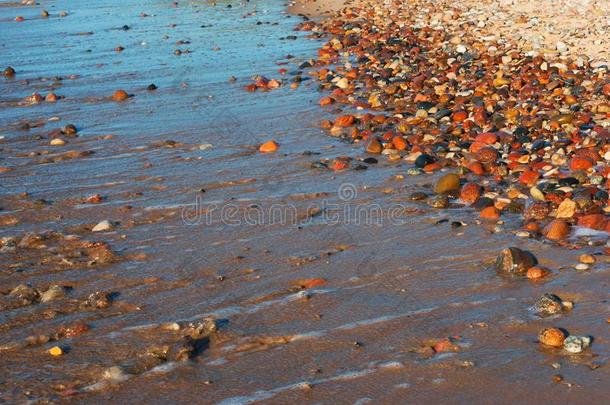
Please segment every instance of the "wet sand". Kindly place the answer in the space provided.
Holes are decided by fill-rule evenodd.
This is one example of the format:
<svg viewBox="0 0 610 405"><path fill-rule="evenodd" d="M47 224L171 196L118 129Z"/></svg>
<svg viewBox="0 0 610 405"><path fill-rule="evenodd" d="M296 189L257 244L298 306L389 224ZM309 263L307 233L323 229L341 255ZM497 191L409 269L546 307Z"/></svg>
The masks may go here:
<svg viewBox="0 0 610 405"><path fill-rule="evenodd" d="M429 192L443 172L415 177L404 176L411 163L380 158L374 164L361 146L335 139L320 129L320 121L333 118L341 111L320 109L318 84L301 64L313 58L324 41L293 30L302 18L286 16L284 3L258 0L247 4L194 2L142 4L107 0L84 7L64 0L48 5L49 17L40 18L42 7L0 6L4 64L15 67L14 78L0 78L1 200L2 235L0 336L1 402L152 403L367 403L478 403L551 402L585 403L608 396L608 256L602 253L607 235L574 239L592 241L573 251L540 238L516 238L522 224L520 215L505 215L501 224L481 222L477 210L462 206L439 210L410 199L413 192ZM496 255L510 245L530 251L554 273L541 281L499 276L492 266ZM555 326L595 338L592 348L576 356L537 343L540 329ZM575 303L571 311L540 319L529 309L545 291ZM279 90L248 92L244 90L255 73L283 81ZM49 302L41 302L39 292L10 293L24 283L44 294L52 284L66 288ZM65 96L54 103L19 104L34 91ZM351 170L332 171L322 164L341 156L353 157ZM596 254L597 262L584 272L573 269L582 253ZM258 153L258 146L273 138L280 145L276 153ZM92 233L93 227L104 219L112 221L112 230ZM121 103L110 98L118 88L134 96ZM69 124L77 126L78 138L57 131ZM214 328L201 330L194 324L213 318ZM56 358L47 352L56 345L65 352ZM53 138L64 139L66 145L49 145Z"/></svg>

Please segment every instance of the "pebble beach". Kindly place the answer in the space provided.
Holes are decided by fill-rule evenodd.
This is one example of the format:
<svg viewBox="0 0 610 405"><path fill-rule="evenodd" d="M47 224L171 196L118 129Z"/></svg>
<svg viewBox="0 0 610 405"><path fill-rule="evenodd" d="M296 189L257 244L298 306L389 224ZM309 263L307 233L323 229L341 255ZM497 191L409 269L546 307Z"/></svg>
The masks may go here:
<svg viewBox="0 0 610 405"><path fill-rule="evenodd" d="M61 0L0 2L1 47L0 110L0 403L189 403L222 404L277 403L584 403L608 397L610 372L610 2L546 0L535 3L518 0L463 1L305 0L287 4L275 0L154 2L104 0L91 5Z"/></svg>

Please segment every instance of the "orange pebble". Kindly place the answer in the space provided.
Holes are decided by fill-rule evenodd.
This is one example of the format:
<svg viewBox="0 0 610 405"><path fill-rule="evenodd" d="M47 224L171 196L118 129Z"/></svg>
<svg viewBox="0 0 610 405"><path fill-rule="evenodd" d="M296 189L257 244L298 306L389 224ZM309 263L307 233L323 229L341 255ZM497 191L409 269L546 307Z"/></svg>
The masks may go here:
<svg viewBox="0 0 610 405"><path fill-rule="evenodd" d="M45 96L45 101L48 102L56 102L57 100L58 99L56 94L54 93L50 93Z"/></svg>
<svg viewBox="0 0 610 405"><path fill-rule="evenodd" d="M462 111L456 111L452 116L454 122L461 122L467 119L468 118L468 114L466 111L460 110Z"/></svg>
<svg viewBox="0 0 610 405"><path fill-rule="evenodd" d="M590 159L579 157L573 157L570 162L570 169L574 171L581 170L586 170L592 167L593 167L593 163Z"/></svg>
<svg viewBox="0 0 610 405"><path fill-rule="evenodd" d="M488 145L494 144L497 140L498 138L496 134L492 132L484 132L486 133L481 133L475 138L475 142L479 142Z"/></svg>
<svg viewBox="0 0 610 405"><path fill-rule="evenodd" d="M480 217L484 219L491 220L498 220L500 216L500 211L494 207L493 206L491 207L487 207L483 209L480 213Z"/></svg>
<svg viewBox="0 0 610 405"><path fill-rule="evenodd" d="M275 152L279 149L279 145L273 140L270 140L260 145L259 150L260 152L265 153Z"/></svg>
<svg viewBox="0 0 610 405"><path fill-rule="evenodd" d="M531 186L535 184L538 180L540 176L537 172L528 169L521 174L519 178L519 182L525 185Z"/></svg>
<svg viewBox="0 0 610 405"><path fill-rule="evenodd" d="M556 241L566 238L570 233L571 227L569 223L562 219L555 219L548 224L543 230L543 233L548 239Z"/></svg>
<svg viewBox="0 0 610 405"><path fill-rule="evenodd" d="M526 277L529 279L538 279L546 277L551 272L546 269L542 267L534 266L536 267L532 267L527 270Z"/></svg>
<svg viewBox="0 0 610 405"><path fill-rule="evenodd" d="M334 99L331 97L324 97L319 101L319 105L322 106L330 105L334 103Z"/></svg>
<svg viewBox="0 0 610 405"><path fill-rule="evenodd" d="M606 217L602 214L590 214L581 216L578 220L578 225L584 227L597 230L605 230L607 221Z"/></svg>
<svg viewBox="0 0 610 405"><path fill-rule="evenodd" d="M472 161L474 162L469 163L467 167L470 171L477 175L481 176L485 174L485 170L483 166L480 162L476 161Z"/></svg>
<svg viewBox="0 0 610 405"><path fill-rule="evenodd" d="M128 93L126 91L122 90L118 89L120 90L116 90L113 95L112 98L114 101L124 101L128 99L129 97Z"/></svg>
<svg viewBox="0 0 610 405"><path fill-rule="evenodd" d="M408 146L406 141L405 140L402 136L396 136L392 139L392 143L396 150L405 150L407 147Z"/></svg>
<svg viewBox="0 0 610 405"><path fill-rule="evenodd" d="M355 117L352 115L343 115L345 116L340 116L335 119L334 125L338 127L349 127L353 125L355 121Z"/></svg>
<svg viewBox="0 0 610 405"><path fill-rule="evenodd" d="M461 200L468 204L472 204L476 202L480 198L481 192L481 187L474 183L466 183L462 188L460 195Z"/></svg>

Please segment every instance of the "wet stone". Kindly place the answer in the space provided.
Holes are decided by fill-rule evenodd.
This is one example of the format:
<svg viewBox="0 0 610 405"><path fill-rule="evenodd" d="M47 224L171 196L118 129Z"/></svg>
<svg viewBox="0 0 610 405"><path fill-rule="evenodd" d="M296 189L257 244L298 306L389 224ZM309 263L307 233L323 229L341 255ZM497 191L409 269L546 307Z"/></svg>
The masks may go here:
<svg viewBox="0 0 610 405"><path fill-rule="evenodd" d="M196 356L199 351L199 347L201 342L189 336L185 336L171 346L168 352L167 357L168 361L185 361L190 359Z"/></svg>
<svg viewBox="0 0 610 405"><path fill-rule="evenodd" d="M532 310L538 315L543 317L553 315L562 312L564 308L563 306L562 299L558 296L554 294L550 293L546 293L532 306Z"/></svg>
<svg viewBox="0 0 610 405"><path fill-rule="evenodd" d="M21 300L24 305L29 305L36 302L40 299L40 295L38 291L33 288L29 286L24 284L20 284L12 290L10 291L9 295L16 297Z"/></svg>
<svg viewBox="0 0 610 405"><path fill-rule="evenodd" d="M423 168L427 165L434 162L434 158L430 155L426 154L421 154L416 158L415 162L415 166L418 168Z"/></svg>
<svg viewBox="0 0 610 405"><path fill-rule="evenodd" d="M575 336L571 335L566 338L563 343L563 346L566 351L572 353L581 353L590 346L591 342L591 338L588 336Z"/></svg>
<svg viewBox="0 0 610 405"><path fill-rule="evenodd" d="M438 208L440 209L448 207L449 203L449 201L448 197L444 194L439 194L434 196L427 201L428 205L434 208Z"/></svg>
<svg viewBox="0 0 610 405"><path fill-rule="evenodd" d="M481 197L471 206L477 210L481 210L489 207L493 207L495 202L491 199L487 197Z"/></svg>
<svg viewBox="0 0 610 405"><path fill-rule="evenodd" d="M99 291L89 295L87 299L81 304L85 307L103 309L110 307L112 303L113 294L104 292L99 292Z"/></svg>
<svg viewBox="0 0 610 405"><path fill-rule="evenodd" d="M40 301L44 303L59 299L65 297L65 288L61 286L57 285L51 285L41 296Z"/></svg>
<svg viewBox="0 0 610 405"><path fill-rule="evenodd" d="M516 274L524 274L530 268L537 264L537 260L531 253L515 247L511 247L503 250L497 258L495 265L497 271L501 273Z"/></svg>
<svg viewBox="0 0 610 405"><path fill-rule="evenodd" d="M411 194L410 194L408 198L411 200L416 201L424 200L427 198L427 194L423 192L415 192Z"/></svg>
<svg viewBox="0 0 610 405"><path fill-rule="evenodd" d="M7 77L11 77L15 75L15 69L9 66L3 70L3 75Z"/></svg>
<svg viewBox="0 0 610 405"><path fill-rule="evenodd" d="M441 177L437 182L433 190L437 193L441 193L451 191L460 190L460 177L456 174L450 173Z"/></svg>

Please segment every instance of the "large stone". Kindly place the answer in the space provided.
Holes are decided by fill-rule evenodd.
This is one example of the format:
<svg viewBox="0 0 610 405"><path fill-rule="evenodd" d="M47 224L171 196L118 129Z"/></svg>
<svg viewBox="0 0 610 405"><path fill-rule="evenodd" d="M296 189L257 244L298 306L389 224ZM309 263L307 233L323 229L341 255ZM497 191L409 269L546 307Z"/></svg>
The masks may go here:
<svg viewBox="0 0 610 405"><path fill-rule="evenodd" d="M458 190L460 189L460 178L457 174L453 173L448 173L441 177L437 182L433 190L437 193L441 193Z"/></svg>
<svg viewBox="0 0 610 405"><path fill-rule="evenodd" d="M533 254L515 247L511 247L503 250L497 258L496 261L495 266L498 272L514 274L525 274L527 270L537 264L537 261Z"/></svg>
<svg viewBox="0 0 610 405"><path fill-rule="evenodd" d="M543 234L550 240L557 241L566 238L570 234L571 226L565 220L561 219L555 219L548 224L543 230Z"/></svg>

